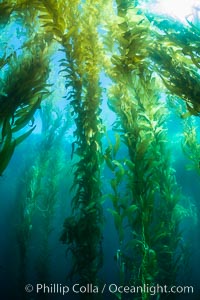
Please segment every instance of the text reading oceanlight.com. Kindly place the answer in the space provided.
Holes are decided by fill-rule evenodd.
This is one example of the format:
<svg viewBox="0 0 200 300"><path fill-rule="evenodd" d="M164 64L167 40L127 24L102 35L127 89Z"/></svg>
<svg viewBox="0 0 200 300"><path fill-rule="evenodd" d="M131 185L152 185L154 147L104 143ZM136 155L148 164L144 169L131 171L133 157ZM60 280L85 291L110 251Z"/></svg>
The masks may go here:
<svg viewBox="0 0 200 300"><path fill-rule="evenodd" d="M25 287L25 291L28 293L35 292L38 294L54 294L67 295L68 293L81 294L87 293L90 294L96 294L100 293L103 294L104 292L113 294L117 293L124 294L139 294L146 293L151 295L162 294L193 294L194 290L193 286L172 286L170 287L166 285L162 286L158 284L154 285L145 284L141 286L120 286L116 284L105 284L100 287L92 284L83 285L75 284L71 286L59 284L58 283L54 284L54 283L48 285L38 283L35 287L29 283Z"/></svg>

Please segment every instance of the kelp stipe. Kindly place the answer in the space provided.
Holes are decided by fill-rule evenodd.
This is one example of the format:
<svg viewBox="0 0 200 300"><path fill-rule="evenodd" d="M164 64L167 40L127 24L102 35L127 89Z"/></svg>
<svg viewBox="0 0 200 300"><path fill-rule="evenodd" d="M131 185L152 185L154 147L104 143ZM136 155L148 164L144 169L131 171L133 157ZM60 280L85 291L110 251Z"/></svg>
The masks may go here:
<svg viewBox="0 0 200 300"><path fill-rule="evenodd" d="M115 47L118 47L118 53L112 55L108 74L115 84L110 89L108 103L109 107L116 113L118 118L115 124L115 130L119 130L122 141L128 147L129 159L113 160L111 153L107 149L105 156L110 169L115 172L115 177L110 181L114 193L111 197L113 204L114 210L111 210L119 236L119 247L120 254L123 259L127 283L135 285L153 284L156 282L172 284L176 278L176 270L175 261L180 265L181 257L177 258L173 255L179 246L180 238L180 233L178 228L179 222L174 216L174 210L180 195L168 158L168 152L165 148L166 137L164 124L166 120L167 110L159 99L156 79L153 75L148 62L149 58L148 45L153 42L149 33L150 25L145 16L140 14L138 9L128 5L125 9L118 0L118 12L119 18L114 17L118 23L118 29L114 32L112 25L108 24L113 29L109 32L115 39ZM118 188L121 178L119 174L127 175L125 182L128 182L126 197L120 198ZM124 239L124 226L126 217L131 233L131 239L126 243ZM144 292L141 296L137 295L137 299L148 299L152 296ZM161 213L165 205L169 205L165 214ZM159 174L160 170L165 170L168 174ZM158 224L165 224L161 230ZM160 183L160 175L165 180ZM166 238L170 236L171 242ZM168 264L165 263L165 258Z"/></svg>
<svg viewBox="0 0 200 300"><path fill-rule="evenodd" d="M99 79L101 67L101 48L98 36L97 27L101 18L100 10L103 6L101 2L97 1L95 4L90 1L82 5L82 11L81 13L76 5L71 7L71 16L76 16L76 21L72 20L69 32L63 38L63 45L66 56L66 60L62 61L61 65L65 66L64 70L66 79L67 98L73 110L72 113L74 117L76 128L74 132L75 140L73 144L74 149L73 153L79 156L75 166L73 189L75 190L75 195L72 200L73 214L65 221L63 233L61 237L62 242L66 243L68 248L72 253L74 262L71 275L78 276L79 281L83 284L91 283L96 284L98 281L98 272L102 264L102 221L103 221L100 184L100 167L102 162L101 143L101 138L103 131L102 121L100 117L101 91L99 84ZM98 296L85 294L80 296L85 299Z"/></svg>
<svg viewBox="0 0 200 300"><path fill-rule="evenodd" d="M46 102L42 104L42 121L43 129L41 139L37 144L33 145L32 154L29 159L34 161L34 163L28 167L22 184L23 190L19 203L19 224L17 227L17 236L19 249L20 271L20 288L22 291L27 279L27 271L30 267L30 246L32 242L32 236L35 231L34 225L36 218L40 223L40 231L36 234L39 242L36 251L39 253L36 262L36 275L38 282L47 283L49 282L49 272L50 254L49 239L53 230L53 223L55 212L55 208L58 198L57 194L60 178L62 161L64 153L62 149L63 143L63 132L65 132L68 123L65 119L62 112L54 108L49 98ZM38 155L35 157L36 150L38 151ZM24 292L21 297L25 297Z"/></svg>
<svg viewBox="0 0 200 300"><path fill-rule="evenodd" d="M99 284L99 271L103 264L103 212L100 173L104 161L112 172L110 197L114 206L110 210L119 238L119 244L115 251L119 274L119 280L122 285L163 284L174 284L185 252L179 227L184 211L179 201L182 197L172 166L167 144L170 144L166 132L167 107L161 97L161 92L177 95L185 106L186 112L179 112L183 120L192 115L199 116L199 29L189 22L191 28L157 16L150 16L135 6L141 1L75 1L17 0L0 3L0 26L7 26L10 20L14 23L23 19L25 30L17 34L26 40L20 46L20 54L7 52L1 54L0 66L4 73L0 98L0 126L1 131L0 166L0 174L5 170L16 146L34 131L34 112L43 105L43 100L55 87L49 88L48 81L51 53L47 51L50 45L57 55L58 45L63 54L59 62L61 70L56 78L64 78L66 91L65 105L71 112L71 118L75 125L73 140L71 144L71 158L74 163L72 193L72 213L66 218L60 238L73 257L71 278L81 284L90 283ZM48 261L43 259L48 250L48 235L56 199L57 181L56 170L49 165L54 163L48 156L55 158L52 152L52 143L58 143L53 130L48 131L48 126L44 126L42 136L43 144L40 148L40 154L29 173L27 195L21 207L21 227L18 241L21 248L21 265L28 262L25 257L31 233L32 217L36 212L48 222L43 222L45 238L41 244L38 273L41 281L48 281ZM118 132L115 136L115 144L102 151L101 140L105 133L101 113L101 104L103 81L99 84L102 70L113 81L108 90L108 105L118 118L112 129ZM191 155L190 145L195 143L190 134L195 135L195 129L190 132L185 131L185 152ZM51 110L55 113L57 126L62 122L61 113L48 106L43 115L43 123ZM150 294L136 295L136 299L150 299ZM100 27L102 23L109 32L104 40L105 30ZM61 129L58 139L65 134L66 127ZM46 180L45 169L53 176ZM82 298L90 298L97 295L83 294ZM26 129L27 124L31 126L22 135L20 130ZM122 299L123 295L116 292L115 296ZM63 168L67 168L68 161L64 161ZM128 156L121 155L124 148ZM66 186L70 183L66 175ZM52 94L56 102L58 97ZM43 187L48 191L42 192ZM55 130L56 124L52 121ZM65 138L64 143L69 143ZM25 82L24 86L19 83Z"/></svg>
<svg viewBox="0 0 200 300"><path fill-rule="evenodd" d="M40 153L36 167L39 173L38 175L41 180L40 184L41 186L41 193L39 196L37 208L37 216L41 223L40 236L41 240L40 245L40 249L36 265L37 278L38 282L46 283L50 281L49 268L51 257L50 253L52 252L50 245L50 241L51 235L54 230L53 222L55 217L56 206L59 205L58 198L59 183L61 179L61 174L63 177L63 164L64 152L63 148L64 142L64 135L68 127L68 123L63 112L47 99L47 100L42 107L42 121L43 125L42 138L40 145Z"/></svg>

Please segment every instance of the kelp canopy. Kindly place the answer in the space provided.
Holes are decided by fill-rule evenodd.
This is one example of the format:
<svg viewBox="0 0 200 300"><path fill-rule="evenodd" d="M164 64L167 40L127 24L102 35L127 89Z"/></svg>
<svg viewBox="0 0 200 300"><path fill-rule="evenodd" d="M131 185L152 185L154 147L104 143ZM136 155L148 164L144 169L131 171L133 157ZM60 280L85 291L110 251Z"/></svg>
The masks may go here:
<svg viewBox="0 0 200 300"><path fill-rule="evenodd" d="M25 32L21 34L25 37L17 52L22 52L21 56L14 51L8 51L9 45L7 41L2 44L0 66L2 74L1 83L0 108L1 142L1 175L7 166L16 145L32 132L33 128L20 138L16 139L14 133L25 127L31 121L34 125L34 114L48 94L48 66L52 53L49 49L50 45L58 42L65 50L72 67L79 67L78 72L83 72L80 67L75 65L75 60L85 59L85 63L92 73L94 68L88 55L84 58L82 48L86 50L93 46L88 39L89 33L87 38L82 37L84 46L79 47L77 33L86 22L92 23L97 21L92 16L92 12L97 13L97 7L101 14L100 20L95 24L99 38L103 43L98 52L99 60L103 54L102 61L107 61L106 53L103 49L108 42L108 38L104 39L104 31L100 30L108 26L111 30L119 26L123 31L123 36L121 41L125 47L121 60L117 62L113 52L112 62L132 70L139 64L141 69L144 65L160 76L169 93L177 96L186 102L187 113L182 116L194 115L198 116L200 112L200 91L199 84L200 76L198 70L200 66L199 47L200 30L190 21L187 26L171 18L164 19L160 16L146 13L139 9L136 16L134 25L126 23L122 15L128 4L134 9L135 5L134 1L117 2L120 8L119 15L105 21L106 12L104 10L106 5L111 5L108 0L101 3L93 3L88 9L91 13L87 20L79 16L82 5L81 1L72 1L69 8L68 2L57 1L4 1L0 2L0 20L1 28L6 28L19 21ZM71 75L67 75L69 80L76 84L76 79ZM146 39L146 43L140 47L142 39ZM109 42L115 44L111 34ZM5 36L2 31L1 38L3 43ZM69 73L70 64L64 69ZM144 27L144 23L149 23L149 28ZM103 66L98 65L99 73ZM65 62L61 62L61 66L65 66ZM127 69L123 70L125 77ZM98 50L94 48L93 53ZM137 54L135 51L137 46Z"/></svg>
<svg viewBox="0 0 200 300"><path fill-rule="evenodd" d="M66 218L60 239L72 253L73 263L70 278L78 276L82 284L98 282L98 273L103 263L103 252L102 247L104 218L103 214L102 179L102 169L106 162L112 177L110 181L112 206L110 212L113 217L119 240L119 248L117 252L117 262L119 266L121 284L153 284L157 282L170 285L174 283L183 258L180 250L182 246L179 227L181 219L176 212L181 193L174 174L167 148L168 140L166 122L170 110L167 100L163 101L162 95L170 95L175 104L179 100L177 110L181 118L198 117L200 113L200 29L191 20L185 25L171 18L148 13L141 7L142 1L79 0L65 1L61 0L21 1L0 1L1 50L0 50L0 176L4 172L13 154L15 147L22 142L34 131L36 124L34 117L37 110L54 98L55 103L60 101L58 94L53 94L57 78L51 78L51 72L53 57L60 57L58 64L58 78L63 80L65 89L64 106L74 124L71 158L74 162L73 171L73 183L72 214ZM102 97L107 97L108 107L115 115L116 119L112 129L116 131L115 142L108 141L106 146L101 144L106 135L105 115L109 110L103 110ZM8 33L15 29L17 47L12 45L13 35ZM127 157L119 155L121 145L127 150ZM131 237L127 243L125 227ZM149 295L145 294L137 299L149 299ZM66 135L67 127L63 126L62 135ZM108 78L111 83L108 88L105 82Z"/></svg>

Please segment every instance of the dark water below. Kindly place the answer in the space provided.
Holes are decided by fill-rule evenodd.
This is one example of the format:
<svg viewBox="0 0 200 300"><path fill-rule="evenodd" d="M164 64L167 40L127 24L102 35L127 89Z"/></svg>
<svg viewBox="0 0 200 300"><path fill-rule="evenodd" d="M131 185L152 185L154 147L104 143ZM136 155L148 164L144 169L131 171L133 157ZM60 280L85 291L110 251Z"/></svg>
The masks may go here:
<svg viewBox="0 0 200 300"><path fill-rule="evenodd" d="M66 256L66 246L59 241L65 217L70 214L70 203L71 195L69 190L72 183L72 179L69 175L71 170L70 167L66 178L62 177L59 183L59 190L52 220L52 230L49 236L47 254L48 256L48 270L43 270L47 279L46 286L38 286L40 292L36 293L37 284L42 284L38 278L41 271L39 267L40 262L45 260L47 257L41 258L41 247L44 237L42 229L43 224L38 214L34 215L32 219L31 237L27 245L27 253L25 273L22 272L22 264L19 253L19 241L20 213L19 204L23 196L23 191L26 187L24 181L26 173L33 162L34 164L34 157L25 155L27 145L34 144L37 138L30 137L28 141L18 147L5 174L0 179L1 202L0 203L0 226L1 230L0 241L0 258L1 290L1 299L8 299L19 300L28 299L32 300L39 299L57 300L66 299L79 299L82 294L94 296L96 287L91 287L84 293L67 292L64 296L62 288L71 290L78 281L72 283L67 280L67 275L70 269L72 258L70 255ZM119 268L116 262L116 252L118 248L118 237L114 225L113 219L107 209L112 207L110 200L104 201L104 213L105 217L103 246L104 262L99 274L100 282L98 287L100 291L105 283L106 288L102 299L117 299L116 295L108 291L109 286L113 284L120 285L119 278ZM200 232L198 227L191 218L188 218L182 223L183 237L189 247L189 265L186 269L186 273L179 276L178 281L180 285L194 286L194 294L184 295L185 294L176 295L175 299L185 300L200 299L199 286L200 288ZM182 188L183 194L196 200L194 203L197 207L197 212L200 208L199 200L199 179L194 172L185 172L185 158L180 152L174 164L176 171L177 182ZM104 194L108 193L110 188L106 177L110 175L106 169L102 177L103 185L102 189ZM34 292L25 292L21 290L25 289L24 283L34 286ZM67 146L65 150L68 162L71 154L71 147ZM134 299L134 295L125 293L122 299ZM151 299L160 299L155 296L152 295ZM20 286L20 282L23 282L23 286ZM170 295L169 299L173 299Z"/></svg>

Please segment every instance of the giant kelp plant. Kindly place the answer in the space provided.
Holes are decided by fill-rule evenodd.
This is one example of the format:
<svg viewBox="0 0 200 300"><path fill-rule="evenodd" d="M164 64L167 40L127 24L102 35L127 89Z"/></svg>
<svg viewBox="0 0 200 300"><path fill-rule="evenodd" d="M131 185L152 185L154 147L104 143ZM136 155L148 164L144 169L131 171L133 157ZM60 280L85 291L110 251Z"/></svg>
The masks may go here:
<svg viewBox="0 0 200 300"><path fill-rule="evenodd" d="M120 253L125 283L128 272L128 282L134 285L155 284L155 282L171 285L175 280L177 264L181 258L175 257L180 238L180 233L178 229L178 220L173 216L180 194L169 162L167 158L165 121L166 123L167 111L163 104L159 99L159 90L156 84L156 79L149 67L149 53L147 45L152 45L149 36L150 24L144 16L138 14L138 10L130 4L125 7L119 2L118 7L118 16L115 21L120 23L116 31L112 28L109 34L113 36L114 43L119 47L111 57L111 66L108 70L108 74L115 83L110 89L108 103L110 108L117 114L117 118L114 129L120 132L122 140L128 149L129 157L118 160L109 157L109 150L105 154L105 159L110 161L110 169L115 172L115 177L110 181L114 193L111 197L114 208L112 212L119 235ZM132 233L127 243L123 242L124 236L123 227L126 218ZM127 183L127 192L120 198L117 189L122 179ZM142 295L142 299L149 299L151 295ZM159 220L157 225L154 220ZM164 213L163 207L167 208ZM143 52L139 51L142 47Z"/></svg>
<svg viewBox="0 0 200 300"><path fill-rule="evenodd" d="M72 257L71 270L68 275L69 280L87 284L101 285L100 271L104 265L103 241L105 224L104 215L104 200L108 203L110 215L113 219L118 236L118 247L115 252L118 266L120 284L138 286L162 284L170 286L175 285L185 256L184 243L180 229L182 220L177 212L181 208L186 211L181 202L182 192L177 182L170 154L170 142L167 130L169 115L173 113L166 96L170 96L174 104L181 103L178 109L180 119L187 122L187 118L199 117L200 110L200 81L199 68L200 64L199 39L200 33L197 23L188 20L188 24L184 25L173 19L148 13L140 5L142 1L119 0L83 1L41 0L0 1L0 18L2 46L0 53L1 82L0 91L0 174L2 175L7 167L17 145L33 134L36 126L35 113L40 109L43 128L41 132L41 141L35 161L26 178L26 187L25 198L21 200L21 224L18 236L22 272L24 277L27 256L27 246L31 235L33 215L36 209L41 212L41 225L44 238L39 259L38 270L41 281L48 281L47 263L48 241L55 206L58 199L58 179L59 163L63 164L62 169L67 168L68 161L59 160L59 147L71 143L70 157L73 164L72 172L73 182L71 189L71 211L67 211L60 238ZM199 146L194 147L196 132L192 122L191 127L185 126L183 149L192 162L199 173ZM59 89L55 82L61 80L65 89L62 105L66 111L65 115L58 108L61 97L54 89ZM150 299L151 295L147 292L131 296L115 293L118 299ZM108 129L104 123L110 110L115 116L115 122ZM7 34L14 28L17 35L16 47L12 45L12 33L7 42ZM108 146L103 138L108 136L106 131L110 131L115 137L115 142L108 141ZM110 182L109 195L103 195L104 180ZM96 299L98 295L85 293L80 296L84 299ZM110 177L102 178L102 171L107 165L110 171ZM68 138L68 117L70 121L73 137ZM106 93L108 108L101 104ZM55 56L59 57L55 66L51 63ZM106 81L111 82L103 94ZM52 68L60 70L52 76ZM157 296L164 299L167 295L160 294Z"/></svg>
<svg viewBox="0 0 200 300"><path fill-rule="evenodd" d="M38 251L38 255L36 267L37 278L38 282L48 282L49 278L49 261L51 258L49 242L50 236L53 230L53 220L55 216L55 212L57 203L57 196L61 173L63 168L62 164L64 149L62 149L64 136L65 131L69 125L63 112L60 112L58 108L52 103L52 99L48 99L48 101L42 104L41 110L42 130L41 140L34 144L31 155L38 151L38 154L33 158L34 164L26 166L26 170L23 181L19 183L19 187L23 186L23 190L20 194L20 199L18 204L19 216L19 223L17 235L19 250L20 283L22 292L27 279L27 271L29 266L30 254L30 245L31 237L33 234L33 226L35 217L40 223L40 230L37 235L39 239ZM20 297L26 299L26 298L23 292ZM54 146L56 143L56 150Z"/></svg>

